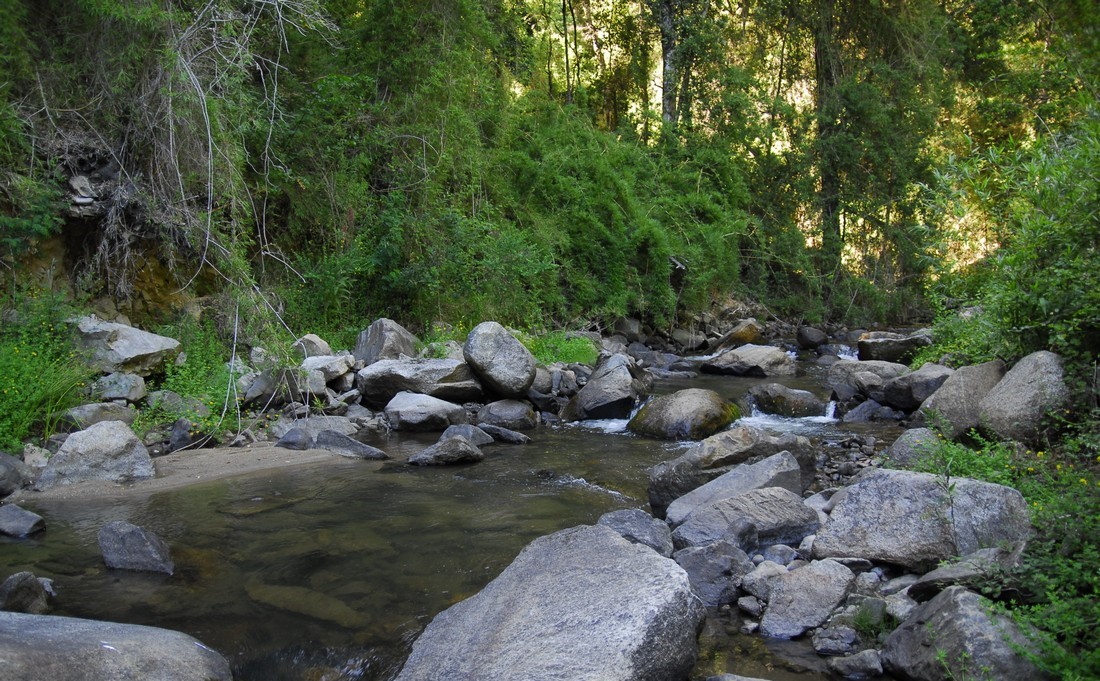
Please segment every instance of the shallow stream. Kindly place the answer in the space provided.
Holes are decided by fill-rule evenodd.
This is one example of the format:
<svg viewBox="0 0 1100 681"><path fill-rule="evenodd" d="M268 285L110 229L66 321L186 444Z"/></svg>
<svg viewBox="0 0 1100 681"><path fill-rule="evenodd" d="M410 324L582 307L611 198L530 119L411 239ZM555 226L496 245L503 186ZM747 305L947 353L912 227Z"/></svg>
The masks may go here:
<svg viewBox="0 0 1100 681"><path fill-rule="evenodd" d="M55 579L58 614L165 627L190 633L228 657L240 681L329 681L388 679L399 669L414 639L437 612L473 594L501 572L527 543L541 535L596 520L608 510L647 507L647 467L674 457L687 443L658 442L625 434L625 421L586 423L534 430L532 444L487 446L485 462L463 467L413 468L401 462L438 437L395 434L377 443L397 461L384 463L341 460L213 482L121 501L56 501L23 504L46 518L48 531L31 540L7 540L0 551L0 576L24 570ZM736 620L717 618L706 624L695 679L725 671L779 681L825 679L822 663L805 642L770 642L738 634ZM111 520L125 520L152 530L171 545L177 573L170 577L105 569L95 539L100 526ZM687 387L707 387L738 400L757 379L704 376L658 382L654 392L665 393ZM830 419L782 419L759 417L748 419L754 426L812 436L839 435L851 430ZM818 368L812 366L806 376L781 381L826 395Z"/></svg>

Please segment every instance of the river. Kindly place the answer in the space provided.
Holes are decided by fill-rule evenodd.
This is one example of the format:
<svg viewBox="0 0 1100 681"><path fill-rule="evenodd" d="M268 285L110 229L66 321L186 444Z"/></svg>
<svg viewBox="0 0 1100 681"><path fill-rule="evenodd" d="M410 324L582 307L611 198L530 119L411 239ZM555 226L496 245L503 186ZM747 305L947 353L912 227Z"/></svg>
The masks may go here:
<svg viewBox="0 0 1100 681"><path fill-rule="evenodd" d="M240 681L331 681L388 679L399 669L415 637L437 612L471 595L500 573L527 543L541 535L596 520L608 510L647 507L648 467L675 456L686 444L637 438L622 431L626 422L605 421L545 427L532 432L533 444L487 446L485 462L462 467L418 468L402 464L404 458L436 440L436 435L395 434L371 443L384 449L396 460L382 464L346 460L246 476L109 502L61 500L23 504L46 518L48 531L30 540L1 540L0 575L26 570L56 580L57 614L165 627L189 633L226 655ZM726 672L781 681L828 679L807 641L773 642L739 634L735 614L708 619L695 678ZM125 520L153 530L171 546L177 572L172 576L106 570L95 539L100 526L111 520ZM746 421L759 427L814 436L839 436L851 430L831 419L783 419L755 417ZM758 379L703 376L659 382L653 389L660 394L686 387L707 387L736 400ZM810 367L807 375L781 381L824 395L821 369Z"/></svg>

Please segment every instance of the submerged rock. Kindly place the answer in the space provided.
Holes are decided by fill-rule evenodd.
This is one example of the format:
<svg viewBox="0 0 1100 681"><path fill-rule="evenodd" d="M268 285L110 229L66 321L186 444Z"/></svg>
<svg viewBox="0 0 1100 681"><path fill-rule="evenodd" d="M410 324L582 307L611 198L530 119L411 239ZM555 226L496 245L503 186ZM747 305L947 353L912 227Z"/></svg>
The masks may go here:
<svg viewBox="0 0 1100 681"><path fill-rule="evenodd" d="M536 539L494 580L479 593L439 614L415 643L397 681L437 681L441 679L527 679L543 681L664 681L687 678L696 658L696 634L706 611L691 589L686 573L674 562L645 547L630 543L606 526L580 526Z"/></svg>
<svg viewBox="0 0 1100 681"><path fill-rule="evenodd" d="M110 568L140 571L159 572L171 575L175 570L168 545L155 534L145 529L124 521L113 521L103 525L98 534L98 543L106 565Z"/></svg>
<svg viewBox="0 0 1100 681"><path fill-rule="evenodd" d="M11 503L0 506L0 534L17 537L24 537L42 531L45 527L44 517L22 508Z"/></svg>

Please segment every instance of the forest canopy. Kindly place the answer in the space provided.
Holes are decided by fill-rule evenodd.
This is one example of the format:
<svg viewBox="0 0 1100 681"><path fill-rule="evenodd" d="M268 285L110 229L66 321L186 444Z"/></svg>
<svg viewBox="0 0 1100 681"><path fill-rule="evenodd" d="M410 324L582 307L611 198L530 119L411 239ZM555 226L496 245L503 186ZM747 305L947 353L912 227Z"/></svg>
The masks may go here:
<svg viewBox="0 0 1100 681"><path fill-rule="evenodd" d="M1100 308L1095 302L1096 176L1096 83L1100 12L1092 2L769 0L402 0L0 0L0 245L9 288L48 236L62 236L65 270L78 291L127 303L159 286L271 311L294 332L348 328L385 314L422 329L435 320L466 323L488 318L529 326L578 326L632 313L662 325L731 299L756 299L778 316L805 321L926 321L930 310L987 297L1006 323L1001 338L1046 316L1055 326L1030 334L1028 346L1067 346L1094 327Z"/></svg>

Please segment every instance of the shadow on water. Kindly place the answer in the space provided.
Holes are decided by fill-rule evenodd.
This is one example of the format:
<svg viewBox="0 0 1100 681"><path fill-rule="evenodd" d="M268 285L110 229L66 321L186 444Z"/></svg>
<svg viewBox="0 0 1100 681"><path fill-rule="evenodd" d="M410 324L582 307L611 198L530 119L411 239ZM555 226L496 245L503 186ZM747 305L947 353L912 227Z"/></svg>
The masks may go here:
<svg viewBox="0 0 1100 681"><path fill-rule="evenodd" d="M345 460L225 480L119 501L54 501L26 505L46 517L48 532L34 540L8 541L0 553L2 575L26 569L57 581L58 614L166 627L190 633L227 656L242 681L388 679L398 670L417 635L437 612L477 592L507 566L527 543L539 536L579 524L594 523L603 512L623 508L647 508L647 467L678 455L684 444L659 442L614 432L626 424L613 422L539 429L528 446L493 445L480 465L419 469L396 462L379 465ZM828 678L804 669L822 666L804 643L765 645L761 639L736 634L736 623L711 620L704 633L699 674L731 672L779 680ZM152 529L171 545L177 573L165 576L106 570L95 539L99 528L109 520L125 520ZM399 461L435 440L435 436L394 435L378 444ZM813 425L813 430L835 429L835 423Z"/></svg>

